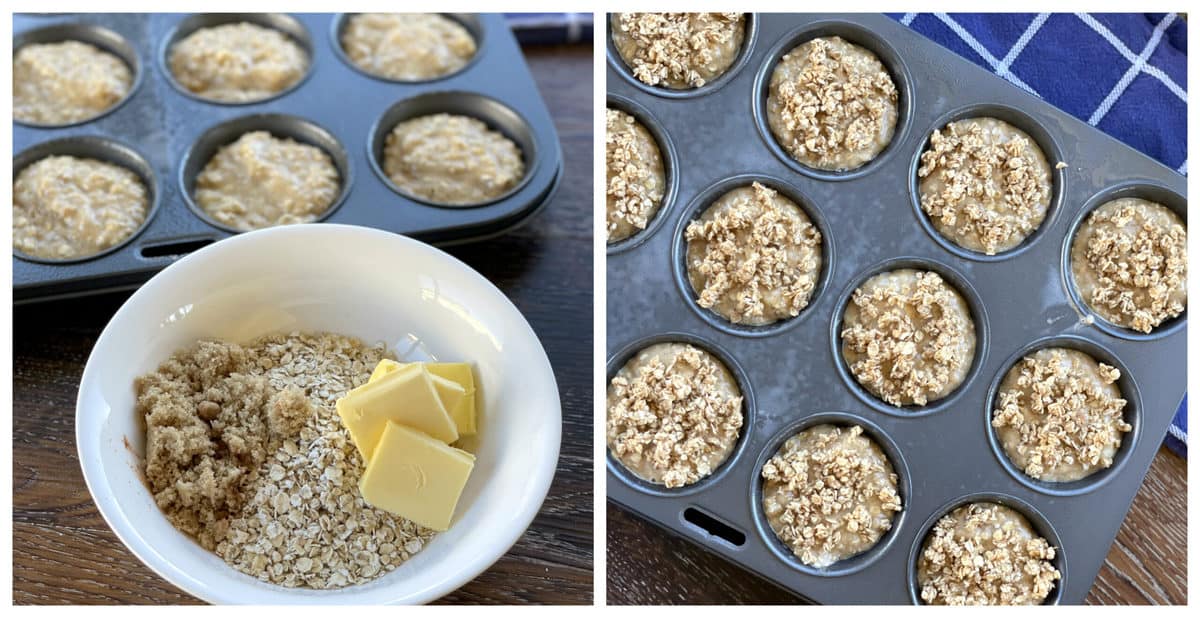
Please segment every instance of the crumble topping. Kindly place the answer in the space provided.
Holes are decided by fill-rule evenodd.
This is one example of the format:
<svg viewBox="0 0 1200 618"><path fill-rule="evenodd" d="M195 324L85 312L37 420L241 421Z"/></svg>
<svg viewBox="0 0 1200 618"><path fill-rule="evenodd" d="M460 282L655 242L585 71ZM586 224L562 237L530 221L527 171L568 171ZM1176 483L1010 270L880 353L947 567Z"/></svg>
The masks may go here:
<svg viewBox="0 0 1200 618"><path fill-rule="evenodd" d="M1025 605L1040 604L1048 597L1061 574L1053 564L1057 550L1033 530L1028 521L1013 509L994 503L973 503L958 508L938 521L927 538L918 566L918 579L921 599L927 604L948 605Z"/></svg>
<svg viewBox="0 0 1200 618"><path fill-rule="evenodd" d="M651 86L661 86L674 89L698 88L727 71L736 58L743 42L745 16L741 13L616 13L612 18L614 45L636 79Z"/></svg>
<svg viewBox="0 0 1200 618"><path fill-rule="evenodd" d="M624 239L645 228L661 206L665 191L666 181L662 158L658 145L648 130L631 115L620 110L606 109L607 231L607 242L611 243Z"/></svg>
<svg viewBox="0 0 1200 618"><path fill-rule="evenodd" d="M874 276L854 291L846 310L841 334L843 354L851 372L864 388L893 406L923 405L946 396L964 380L973 360L975 351L975 330L969 309L961 296L935 272L901 269Z"/></svg>
<svg viewBox="0 0 1200 618"><path fill-rule="evenodd" d="M733 189L722 196L686 228L688 278L701 307L713 310L736 324L742 323L761 325L796 316L808 305L821 268L821 234L797 205L773 189L756 182L750 186Z"/></svg>
<svg viewBox="0 0 1200 618"><path fill-rule="evenodd" d="M822 568L868 550L891 528L893 515L903 509L897 489L897 476L886 456L872 440L864 435L861 426L840 427L832 425L818 425L793 436L763 467L763 507L771 527L801 561L810 566Z"/></svg>
<svg viewBox="0 0 1200 618"><path fill-rule="evenodd" d="M971 118L950 123L932 134L929 149L922 154L918 171L921 206L940 233L959 246L991 255L1014 248L1037 229L1045 218L1050 201L1052 186L1050 167L1039 147L1027 134L1008 123L992 118Z"/></svg>
<svg viewBox="0 0 1200 618"><path fill-rule="evenodd" d="M875 158L890 142L896 129L898 92L887 70L874 54L839 37L818 38L801 44L784 55L772 73L767 104L769 126L778 143L797 162L817 169L843 171L857 168Z"/></svg>
<svg viewBox="0 0 1200 618"><path fill-rule="evenodd" d="M1185 224L1174 212L1162 205L1136 198L1121 198L1102 205L1091 214L1080 228L1072 245L1071 260L1073 274L1081 297L1094 312L1117 325L1147 334L1164 322L1183 313L1187 302L1187 236Z"/></svg>
<svg viewBox="0 0 1200 618"><path fill-rule="evenodd" d="M606 428L608 447L624 466L644 480L674 488L692 484L708 476L728 458L737 442L743 422L741 394L736 382L725 366L712 355L689 344L663 343L646 347L618 371L608 387Z"/></svg>

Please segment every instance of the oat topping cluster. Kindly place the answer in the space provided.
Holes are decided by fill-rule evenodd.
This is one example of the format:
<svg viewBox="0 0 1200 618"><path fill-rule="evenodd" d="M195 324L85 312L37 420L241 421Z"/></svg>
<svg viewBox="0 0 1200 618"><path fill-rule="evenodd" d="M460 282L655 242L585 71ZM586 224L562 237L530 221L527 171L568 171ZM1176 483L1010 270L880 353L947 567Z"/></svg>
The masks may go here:
<svg viewBox="0 0 1200 618"><path fill-rule="evenodd" d="M633 116L620 110L606 109L606 132L605 136L607 181L606 193L607 209L607 242L615 242L646 228L650 219L657 213L663 199L665 190L665 175L660 151L652 136Z"/></svg>
<svg viewBox="0 0 1200 618"><path fill-rule="evenodd" d="M928 604L951 605L1025 605L1040 604L1048 597L1061 574L1052 564L1057 550L1034 532L1025 518L1010 508L994 503L973 503L958 508L938 521L927 538L918 567L921 600Z"/></svg>
<svg viewBox="0 0 1200 618"><path fill-rule="evenodd" d="M1028 135L1005 122L990 118L972 118L950 123L932 134L929 148L921 156L918 177L923 179L920 188L921 207L930 217L939 231L961 247L991 255L1014 248L1037 229L1045 218L1052 191L1050 167L1037 145Z"/></svg>
<svg viewBox="0 0 1200 618"><path fill-rule="evenodd" d="M765 324L797 315L808 305L821 268L821 234L799 207L773 189L756 182L750 186L733 190L720 198L698 219L687 226L685 236L688 243L687 257L689 276L701 307L713 309L734 323Z"/></svg>
<svg viewBox="0 0 1200 618"><path fill-rule="evenodd" d="M773 530L805 564L821 568L870 549L891 528L893 515L903 509L897 489L897 476L881 450L864 434L861 426L842 427L822 424L791 438L762 468L764 509Z"/></svg>
<svg viewBox="0 0 1200 618"><path fill-rule="evenodd" d="M1123 198L1103 205L1089 216L1077 236L1072 253L1073 270L1080 294L1092 309L1111 322L1147 334L1165 321L1183 313L1186 307L1187 263L1187 233L1183 222L1166 207L1134 198Z"/></svg>
<svg viewBox="0 0 1200 618"><path fill-rule="evenodd" d="M628 468L647 480L660 483L670 488L686 486L707 477L727 458L737 440L743 423L742 398L724 366L708 353L688 344L660 344L642 352L612 379L608 393L606 430L608 446L616 457Z"/></svg>
<svg viewBox="0 0 1200 618"><path fill-rule="evenodd" d="M613 16L614 36L619 52L637 79L649 85L673 88L698 88L725 72L736 57L744 36L744 13L622 13Z"/></svg>
<svg viewBox="0 0 1200 618"><path fill-rule="evenodd" d="M1122 443L1122 435L1133 428L1123 420L1123 413L1126 403L1115 385L1121 372L1080 352L1059 348L1047 348L1026 356L1011 369L1000 388L992 421L1010 458L1032 478L1055 482L1077 480L1112 465L1114 456Z"/></svg>

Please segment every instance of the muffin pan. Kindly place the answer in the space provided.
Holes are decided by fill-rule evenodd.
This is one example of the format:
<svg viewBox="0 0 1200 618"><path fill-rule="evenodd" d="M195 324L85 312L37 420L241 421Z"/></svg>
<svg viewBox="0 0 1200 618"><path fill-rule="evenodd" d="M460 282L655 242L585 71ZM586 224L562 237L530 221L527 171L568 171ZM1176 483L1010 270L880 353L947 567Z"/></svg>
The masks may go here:
<svg viewBox="0 0 1200 618"><path fill-rule="evenodd" d="M93 120L55 127L13 122L14 176L27 164L52 153L85 155L122 164L145 178L153 200L146 224L129 240L99 255L81 260L49 261L13 254L13 295L17 304L134 288L183 255L237 232L202 215L190 198L195 176L215 150L256 127L323 148L332 157L342 176L342 193L319 220L374 227L442 245L473 241L504 233L527 220L549 201L561 179L562 157L556 130L507 23L501 15L448 15L465 25L478 44L477 56L462 70L449 76L423 82L395 82L369 77L345 60L337 36L344 16L326 14L85 14L52 16L14 15L14 51L27 43L82 39L124 59L135 75L127 98ZM523 151L527 173L518 187L496 200L476 206L438 206L404 196L378 172L382 140L398 120L411 114L442 111L475 116L513 140ZM198 98L178 87L165 62L171 43L198 28L245 20L285 32L311 54L308 74L294 86L266 100L249 103L219 103Z"/></svg>
<svg viewBox="0 0 1200 618"><path fill-rule="evenodd" d="M1055 563L1063 576L1046 603L1080 603L1086 596L1186 389L1186 313L1146 335L1109 325L1089 311L1075 293L1067 256L1074 231L1087 212L1114 197L1139 196L1167 205L1186 219L1186 183L1184 177L881 15L762 15L751 19L744 60L719 87L680 98L637 85L609 47L608 105L630 112L656 136L670 155L668 201L648 228L607 250L607 378L641 347L657 341L689 341L724 359L743 383L745 422L738 449L710 478L686 488L646 487L608 456L607 495L615 503L806 598L823 603L916 603L915 564L929 528L950 509L975 499L1001 502L1019 510L1059 552ZM687 223L717 196L712 190L736 178L769 180L801 206L823 233L825 272L809 304L798 317L764 328L742 329L697 306L681 275L680 236ZM888 454L899 477L905 509L875 549L822 570L803 567L780 543L762 517L760 467L789 436L819 420L859 422ZM1017 248L994 257L957 249L941 240L912 200L914 164L935 128L966 115L993 115L1012 122L1035 138L1052 165L1062 160L1068 167L1054 170L1055 191L1049 214L1039 230ZM839 328L846 299L858 284L879 271L913 265L938 271L968 302L977 331L976 357L966 381L948 397L923 407L895 408L872 396L853 379L841 358ZM1007 463L989 428L993 388L1021 354L1050 345L1074 347L1121 368L1127 419L1132 425L1113 466L1081 482L1055 486L1033 481ZM876 53L888 68L900 92L901 114L894 140L877 159L850 173L832 174L805 169L785 158L760 118L765 85L778 56L811 37L835 33Z"/></svg>

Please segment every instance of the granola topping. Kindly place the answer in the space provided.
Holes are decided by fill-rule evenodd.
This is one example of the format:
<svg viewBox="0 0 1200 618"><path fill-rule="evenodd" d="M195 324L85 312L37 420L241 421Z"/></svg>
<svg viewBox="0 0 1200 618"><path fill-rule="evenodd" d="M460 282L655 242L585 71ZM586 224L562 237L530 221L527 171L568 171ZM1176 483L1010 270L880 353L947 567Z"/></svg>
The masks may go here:
<svg viewBox="0 0 1200 618"><path fill-rule="evenodd" d="M621 57L637 79L649 85L677 89L698 88L725 73L737 57L744 39L745 17L743 13L615 13L612 17L612 40Z"/></svg>
<svg viewBox="0 0 1200 618"><path fill-rule="evenodd" d="M612 243L627 238L644 229L659 210L665 193L666 179L660 150L652 134L630 114L610 108L606 109L607 231L607 242Z"/></svg>
<svg viewBox="0 0 1200 618"><path fill-rule="evenodd" d="M674 488L692 484L708 476L726 460L736 445L743 422L741 393L734 378L717 358L691 345L680 343L663 343L646 347L617 372L608 387L606 429L608 448L627 469L644 480Z"/></svg>
<svg viewBox="0 0 1200 618"><path fill-rule="evenodd" d="M808 304L821 269L821 234L797 205L771 188L756 182L730 191L716 200L701 216L686 227L688 277L700 306L714 311L736 324L764 325L798 315Z"/></svg>

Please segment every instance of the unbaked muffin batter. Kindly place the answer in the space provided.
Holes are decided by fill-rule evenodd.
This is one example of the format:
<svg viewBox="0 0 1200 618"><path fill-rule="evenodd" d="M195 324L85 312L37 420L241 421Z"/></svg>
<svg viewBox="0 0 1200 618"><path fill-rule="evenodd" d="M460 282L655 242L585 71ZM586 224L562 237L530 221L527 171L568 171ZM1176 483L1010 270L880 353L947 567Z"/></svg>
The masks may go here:
<svg viewBox="0 0 1200 618"><path fill-rule="evenodd" d="M392 14L359 14L348 17L341 39L343 50L353 63L370 74L389 79L411 81L433 79L454 73L466 65L476 54L476 43L467 29L454 20L435 13L396 13Z"/></svg>
<svg viewBox="0 0 1200 618"><path fill-rule="evenodd" d="M1122 441L1122 435L1133 428L1123 418L1126 401L1116 383L1120 376L1119 370L1096 360L1081 351L1064 348L1044 348L1026 356L1008 371L998 391L992 422L1004 451L1016 467L1035 479L1050 482L1068 482L1082 479L1111 466Z"/></svg>
<svg viewBox="0 0 1200 618"><path fill-rule="evenodd" d="M1164 322L1183 313L1187 303L1187 239L1186 226L1177 214L1165 206L1138 198L1121 198L1102 205L1088 216L1077 232L1071 248L1071 271L1080 296L1090 309L1109 322L1147 334Z"/></svg>
<svg viewBox="0 0 1200 618"><path fill-rule="evenodd" d="M170 51L169 66L176 81L191 93L209 100L232 103L252 102L268 98L289 88L303 78L308 71L309 59L304 49L284 33L252 23L240 22L198 29L175 44Z"/></svg>
<svg viewBox="0 0 1200 618"><path fill-rule="evenodd" d="M941 605L1032 605L1044 603L1061 575L1053 563L1057 551L1034 530L1026 518L1010 507L988 502L977 502L959 507L938 521L928 535L917 566L921 600L926 604Z"/></svg>
<svg viewBox="0 0 1200 618"><path fill-rule="evenodd" d="M807 306L820 273L822 261L821 234L796 204L773 189L756 182L749 186L738 187L722 195L686 228L687 253L686 258L688 279L701 307L712 310L735 324L764 325L795 316Z"/></svg>
<svg viewBox="0 0 1200 618"><path fill-rule="evenodd" d="M194 199L202 210L218 222L243 231L278 225L311 222L326 211L339 194L341 181L338 169L328 154L318 147L298 142L290 138L277 138L265 131L251 131L218 150L196 178Z"/></svg>
<svg viewBox="0 0 1200 618"><path fill-rule="evenodd" d="M854 291L845 311L841 332L843 357L852 374L865 389L893 406L925 405L947 396L965 380L975 354L976 334L969 308L961 296L935 272L899 269L871 277Z"/></svg>
<svg viewBox="0 0 1200 618"><path fill-rule="evenodd" d="M712 474L731 454L737 443L743 423L742 397L736 381L724 364L709 353L685 343L663 343L652 345L640 351L619 370L608 385L606 431L608 448L615 458L636 476L649 482L675 488L692 484Z"/></svg>
<svg viewBox="0 0 1200 618"><path fill-rule="evenodd" d="M921 165L918 170L920 203L936 229L949 240L966 249L992 255L1014 248L1037 229L1045 218L1052 193L1051 167L1036 142L1024 132L1010 124L994 118L967 118L951 123L932 134L929 147L921 156Z"/></svg>
<svg viewBox="0 0 1200 618"><path fill-rule="evenodd" d="M49 156L27 166L18 173L13 184L13 246L15 250L30 256L48 259L68 259L90 256L115 246L133 235L145 221L149 206L148 191L141 178L135 173L123 167L98 160L65 156Z"/></svg>
<svg viewBox="0 0 1200 618"><path fill-rule="evenodd" d="M476 118L440 113L399 122L387 136L383 156L383 171L401 191L437 204L452 205L470 205L482 203L498 198L518 185L526 172L520 149L513 141Z"/></svg>
<svg viewBox="0 0 1200 618"><path fill-rule="evenodd" d="M619 110L608 108L606 112L606 170L607 242L612 243L625 239L646 228L661 206L666 186L666 175L659 146L648 130L631 115Z"/></svg>
<svg viewBox="0 0 1200 618"><path fill-rule="evenodd" d="M823 568L866 551L873 547L891 527L894 515L903 508L897 489L897 476L885 454L857 425L846 427L825 424L812 427L788 439L762 469L764 513L773 531L804 564L817 568Z"/></svg>
<svg viewBox="0 0 1200 618"><path fill-rule="evenodd" d="M700 87L725 73L738 57L745 35L745 15L740 13L614 13L611 18L612 40L615 48L636 79L648 85L680 90Z"/></svg>
<svg viewBox="0 0 1200 618"><path fill-rule="evenodd" d="M13 118L19 121L51 125L67 124L94 118L121 101L130 90L133 78L130 68L117 56L87 43L76 41L65 41L57 43L27 44L16 51L13 60Z"/></svg>
<svg viewBox="0 0 1200 618"><path fill-rule="evenodd" d="M766 106L768 124L777 142L794 160L808 167L831 171L848 171L860 167L878 156L889 144L896 129L898 92L888 71L872 52L836 36L812 39L796 47L783 56L772 72Z"/></svg>

